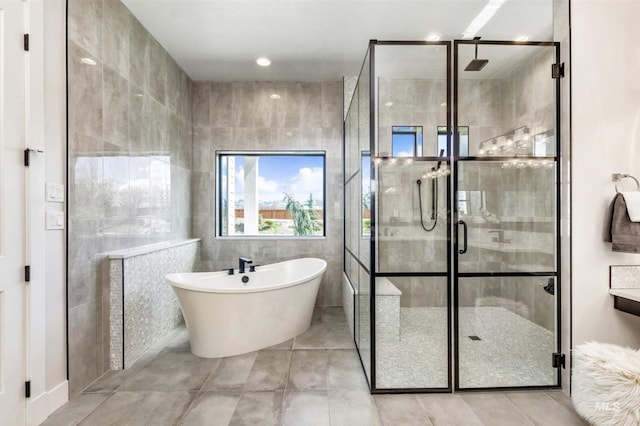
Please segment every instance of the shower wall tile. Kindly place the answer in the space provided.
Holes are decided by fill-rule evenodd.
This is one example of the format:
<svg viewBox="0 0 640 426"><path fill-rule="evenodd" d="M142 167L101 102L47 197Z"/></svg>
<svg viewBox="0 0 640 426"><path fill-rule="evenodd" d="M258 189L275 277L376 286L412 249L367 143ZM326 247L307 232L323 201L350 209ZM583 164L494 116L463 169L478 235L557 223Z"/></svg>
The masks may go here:
<svg viewBox="0 0 640 426"><path fill-rule="evenodd" d="M343 102L343 84L340 82L329 82L322 85L322 100L321 104L322 108L322 122L321 124L323 128L331 128L338 122L342 122L342 115L340 111L336 109L336 105Z"/></svg>
<svg viewBox="0 0 640 426"><path fill-rule="evenodd" d="M158 155L169 155L169 117L168 110L160 103L154 99L149 99L150 123L150 140L152 149L150 153Z"/></svg>
<svg viewBox="0 0 640 426"><path fill-rule="evenodd" d="M147 94L149 88L150 69L149 67L150 55L150 42L151 36L140 22L132 15L130 15L129 42L129 80Z"/></svg>
<svg viewBox="0 0 640 426"><path fill-rule="evenodd" d="M103 363L102 356L102 333L101 306L99 302L94 300L72 308L68 311L69 343L69 391L71 395L75 395L97 378L102 372Z"/></svg>
<svg viewBox="0 0 640 426"><path fill-rule="evenodd" d="M165 91L166 95L166 103L169 109L176 113L178 109L178 101L180 89L181 70L177 64L170 55L166 54L164 56L165 60L166 78L166 87Z"/></svg>
<svg viewBox="0 0 640 426"><path fill-rule="evenodd" d="M102 22L103 40L103 62L122 76L128 79L129 65L129 31L131 27L131 16L127 8L118 0L103 0L103 18Z"/></svg>
<svg viewBox="0 0 640 426"><path fill-rule="evenodd" d="M232 85L232 105L233 127L254 127L256 118L256 83L250 82L234 82Z"/></svg>
<svg viewBox="0 0 640 426"><path fill-rule="evenodd" d="M68 10L69 39L68 46L69 151L68 156L69 178L69 272L68 283L69 303L70 385L73 396L108 367L108 359L102 360L106 350L102 337L102 329L108 335L109 312L105 311L104 328L101 311L104 299L110 297L103 290L101 267L106 251L167 240L190 237L191 231L190 171L192 154L191 143L191 81L133 15L118 0L70 0Z"/></svg>
<svg viewBox="0 0 640 426"><path fill-rule="evenodd" d="M343 80L344 102L343 103L343 119L346 119L349 108L354 97L355 90L358 83L358 77L345 77ZM380 89L383 87L380 85Z"/></svg>
<svg viewBox="0 0 640 426"><path fill-rule="evenodd" d="M68 33L69 39L89 52L94 56L102 56L102 26L103 4L103 0L68 0Z"/></svg>
<svg viewBox="0 0 640 426"><path fill-rule="evenodd" d="M211 86L211 90L208 104L210 119L210 125L215 128L225 128L232 127L233 108L232 101L232 83L216 83ZM202 122L201 120L194 117L194 122ZM209 83L202 83L208 85L209 87Z"/></svg>
<svg viewBox="0 0 640 426"><path fill-rule="evenodd" d="M167 87L167 58L168 54L162 47L156 39L150 37L150 52L149 69L150 67L149 93L159 102L165 106L167 103L167 95L166 91Z"/></svg>
<svg viewBox="0 0 640 426"><path fill-rule="evenodd" d="M303 256L322 257L329 263L316 301L318 305L341 305L341 287L342 255L342 123L341 115L342 91L340 82L232 82L198 82L193 85L193 124L194 134L193 163L194 173L192 181L193 234L202 238L202 262L200 269L220 269L236 265L238 256L249 256L261 265ZM326 238L309 240L262 239L258 240L226 239L215 238L215 152L221 150L312 150L326 150L327 184L325 222ZM270 98L273 93L280 95L279 99Z"/></svg>
<svg viewBox="0 0 640 426"><path fill-rule="evenodd" d="M151 98L145 94L143 90L131 83L129 85L129 111L128 118L129 140L129 149L132 154L148 154L152 148L150 137L150 118L151 120L150 108Z"/></svg>
<svg viewBox="0 0 640 426"><path fill-rule="evenodd" d="M128 81L109 68L105 67L103 75L103 94L104 98L103 131L103 136L104 140L127 151L129 147L128 140L129 128L129 88Z"/></svg>
<svg viewBox="0 0 640 426"><path fill-rule="evenodd" d="M192 113L194 129L197 127L201 129L207 129L211 126L212 120L210 116L210 104L212 99L211 90L211 83L199 81L194 83L191 89L192 91Z"/></svg>
<svg viewBox="0 0 640 426"><path fill-rule="evenodd" d="M72 41L68 42L68 72L69 76L68 97L68 104L69 112L75 119L69 121L69 131L93 137L102 140L103 112L102 83L102 64L98 58L82 48ZM96 65L91 65L81 62L82 57L95 61Z"/></svg>

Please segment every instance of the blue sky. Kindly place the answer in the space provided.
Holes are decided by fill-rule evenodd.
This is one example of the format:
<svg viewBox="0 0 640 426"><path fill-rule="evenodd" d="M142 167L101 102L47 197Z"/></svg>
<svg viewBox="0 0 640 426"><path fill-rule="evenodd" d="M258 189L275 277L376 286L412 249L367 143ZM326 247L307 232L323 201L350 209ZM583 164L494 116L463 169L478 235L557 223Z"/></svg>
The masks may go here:
<svg viewBox="0 0 640 426"><path fill-rule="evenodd" d="M298 201L303 202L309 198L309 194L313 194L314 200L321 205L323 198L324 156L297 156L261 156L258 164L259 178L258 186L260 202L282 202L285 192L292 194ZM236 156L236 200L244 199L244 160L242 156Z"/></svg>

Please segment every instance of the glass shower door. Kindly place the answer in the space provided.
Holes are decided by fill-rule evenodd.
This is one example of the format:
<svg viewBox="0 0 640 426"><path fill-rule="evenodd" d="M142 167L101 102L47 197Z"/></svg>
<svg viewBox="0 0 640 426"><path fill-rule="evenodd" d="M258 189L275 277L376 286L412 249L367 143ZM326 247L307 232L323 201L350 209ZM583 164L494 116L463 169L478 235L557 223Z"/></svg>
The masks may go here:
<svg viewBox="0 0 640 426"><path fill-rule="evenodd" d="M381 42L375 46L375 146L371 148L373 165L372 186L375 190L375 252L374 300L375 328L375 364L375 389L430 389L449 390L452 386L451 376L450 231L450 162L448 129L450 125L450 42L424 43Z"/></svg>
<svg viewBox="0 0 640 426"><path fill-rule="evenodd" d="M454 274L456 353L456 389L549 386L558 385L558 372L552 365L552 354L558 351L558 201L557 134L556 123L558 86L551 73L552 64L557 63L556 46L552 43L517 44L506 42L479 42L478 57L488 59L488 63L479 71L467 66L474 58L475 43L471 41L456 41L454 55L455 59L454 129L467 129L465 136L458 132L454 138L455 152L454 179L455 213Z"/></svg>

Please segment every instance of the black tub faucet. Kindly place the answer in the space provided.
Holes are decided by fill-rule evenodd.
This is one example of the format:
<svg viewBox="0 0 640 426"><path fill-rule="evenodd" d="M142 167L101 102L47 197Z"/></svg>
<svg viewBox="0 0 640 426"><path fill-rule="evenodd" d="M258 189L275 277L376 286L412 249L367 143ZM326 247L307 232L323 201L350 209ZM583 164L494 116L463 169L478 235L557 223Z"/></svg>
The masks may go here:
<svg viewBox="0 0 640 426"><path fill-rule="evenodd" d="M242 257L240 257L239 260L239 271L238 271L240 274L245 273L245 266L248 264L250 264L254 262L250 259Z"/></svg>

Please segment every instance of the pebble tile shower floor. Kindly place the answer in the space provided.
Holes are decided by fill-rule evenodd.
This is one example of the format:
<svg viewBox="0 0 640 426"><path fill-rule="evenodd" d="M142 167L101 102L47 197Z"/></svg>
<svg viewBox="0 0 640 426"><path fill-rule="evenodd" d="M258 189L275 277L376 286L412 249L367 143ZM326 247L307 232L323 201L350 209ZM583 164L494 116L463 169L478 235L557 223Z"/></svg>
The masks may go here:
<svg viewBox="0 0 640 426"><path fill-rule="evenodd" d="M552 332L502 307L459 307L460 337L460 386L464 388L526 386L554 386L557 372L551 365L551 355L554 351L554 336ZM399 339L388 336L378 336L376 348L378 355L377 364L378 384L379 388L428 388L447 387L447 332L446 328L447 308L412 308L400 308Z"/></svg>
<svg viewBox="0 0 640 426"><path fill-rule="evenodd" d="M292 425L329 425L333 426L406 425L585 425L573 411L570 400L560 391L495 393L370 395L342 308L316 309L311 328L303 335L282 344L249 354L220 359L202 359L190 354L186 328L178 329L153 351L146 354L129 370L108 372L48 418L43 426L82 425Z"/></svg>

